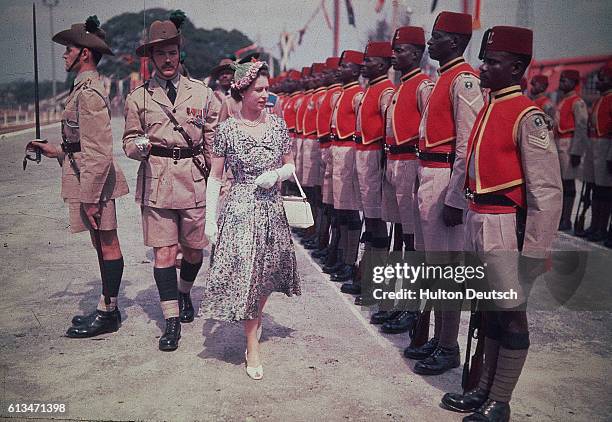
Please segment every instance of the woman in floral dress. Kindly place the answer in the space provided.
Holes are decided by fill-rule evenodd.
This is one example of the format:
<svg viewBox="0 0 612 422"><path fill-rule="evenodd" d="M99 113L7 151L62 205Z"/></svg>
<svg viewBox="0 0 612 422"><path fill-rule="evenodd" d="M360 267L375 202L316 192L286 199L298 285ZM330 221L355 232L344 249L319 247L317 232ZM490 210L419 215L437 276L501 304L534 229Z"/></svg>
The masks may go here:
<svg viewBox="0 0 612 422"><path fill-rule="evenodd" d="M289 179L295 170L291 143L284 120L265 111L268 94L268 69L263 61L235 65L232 96L241 103L241 111L218 126L213 148L212 166L206 193L206 235L215 246L214 258L209 272L200 312L201 316L220 320L244 322L247 345L245 356L248 375L255 380L263 377L258 338L263 308L271 292L281 292L289 296L301 294L294 249L280 193L280 182ZM232 170L234 181L217 218L217 208L223 170L226 165Z"/></svg>

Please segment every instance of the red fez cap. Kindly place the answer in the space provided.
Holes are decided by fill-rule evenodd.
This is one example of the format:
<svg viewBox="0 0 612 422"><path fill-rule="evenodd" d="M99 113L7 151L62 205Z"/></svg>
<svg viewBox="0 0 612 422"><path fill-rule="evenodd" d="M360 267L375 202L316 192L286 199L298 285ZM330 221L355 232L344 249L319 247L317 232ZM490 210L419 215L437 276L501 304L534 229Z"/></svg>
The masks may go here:
<svg viewBox="0 0 612 422"><path fill-rule="evenodd" d="M325 68L325 64L323 63L313 63L311 68L313 74L316 73L321 73L323 72Z"/></svg>
<svg viewBox="0 0 612 422"><path fill-rule="evenodd" d="M425 46L425 37L423 28L419 27L411 26L404 26L406 27L401 27L396 30L392 43L392 45L401 44L411 44L421 46Z"/></svg>
<svg viewBox="0 0 612 422"><path fill-rule="evenodd" d="M451 33L470 35L472 34L472 17L470 14L442 11L437 17L434 23L433 30L438 30Z"/></svg>
<svg viewBox="0 0 612 422"><path fill-rule="evenodd" d="M561 72L560 77L561 78L566 78L572 80L573 80L578 83L579 81L580 83L580 74L578 70L572 69L566 69Z"/></svg>
<svg viewBox="0 0 612 422"><path fill-rule="evenodd" d="M345 50L342 54L340 59L340 63L352 63L360 65L363 63L364 55L363 53L358 51L352 50Z"/></svg>
<svg viewBox="0 0 612 422"><path fill-rule="evenodd" d="M387 42L369 42L366 47L364 57L383 57L392 58L392 50L391 43Z"/></svg>
<svg viewBox="0 0 612 422"><path fill-rule="evenodd" d="M338 57L329 57L328 59L327 57L325 64L327 69L330 70L334 70L338 69L340 62L340 58Z"/></svg>
<svg viewBox="0 0 612 422"><path fill-rule="evenodd" d="M311 68L309 67L303 67L301 72L301 76L304 77L310 76L311 74Z"/></svg>
<svg viewBox="0 0 612 422"><path fill-rule="evenodd" d="M548 78L546 75L538 74L539 75L534 75L531 79L531 83L549 84Z"/></svg>
<svg viewBox="0 0 612 422"><path fill-rule="evenodd" d="M529 29L519 27L507 26L496 26L485 31L483 36L479 58L482 59L486 51L500 51L529 56L532 56L533 32Z"/></svg>
<svg viewBox="0 0 612 422"><path fill-rule="evenodd" d="M292 80L299 80L301 77L301 72L296 70L290 70L289 73L289 78Z"/></svg>

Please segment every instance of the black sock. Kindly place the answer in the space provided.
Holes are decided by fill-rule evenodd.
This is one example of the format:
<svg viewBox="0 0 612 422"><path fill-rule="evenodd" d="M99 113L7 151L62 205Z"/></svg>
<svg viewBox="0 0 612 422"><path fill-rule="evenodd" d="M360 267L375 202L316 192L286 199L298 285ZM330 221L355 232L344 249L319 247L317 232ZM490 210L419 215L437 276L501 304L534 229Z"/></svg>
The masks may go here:
<svg viewBox="0 0 612 422"><path fill-rule="evenodd" d="M178 290L176 268L173 266L166 268L154 268L154 276L157 286L160 297L160 301L178 300Z"/></svg>
<svg viewBox="0 0 612 422"><path fill-rule="evenodd" d="M193 264L183 259L181 265L180 278L188 282L194 282L201 267L203 262L201 260L199 263Z"/></svg>
<svg viewBox="0 0 612 422"><path fill-rule="evenodd" d="M104 274L107 286L108 297L117 297L119 290L122 278L124 263L123 257L115 260L104 260Z"/></svg>

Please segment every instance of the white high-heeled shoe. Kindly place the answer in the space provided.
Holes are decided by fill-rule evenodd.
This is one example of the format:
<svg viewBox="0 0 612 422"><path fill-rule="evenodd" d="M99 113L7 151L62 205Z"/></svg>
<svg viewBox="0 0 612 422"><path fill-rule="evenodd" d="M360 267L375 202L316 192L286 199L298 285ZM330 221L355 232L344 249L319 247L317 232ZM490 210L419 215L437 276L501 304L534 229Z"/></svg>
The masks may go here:
<svg viewBox="0 0 612 422"><path fill-rule="evenodd" d="M246 371L249 377L254 380L261 380L263 377L263 367L260 363L260 365L256 367L249 367L248 364L248 352L249 351L245 350L245 363Z"/></svg>

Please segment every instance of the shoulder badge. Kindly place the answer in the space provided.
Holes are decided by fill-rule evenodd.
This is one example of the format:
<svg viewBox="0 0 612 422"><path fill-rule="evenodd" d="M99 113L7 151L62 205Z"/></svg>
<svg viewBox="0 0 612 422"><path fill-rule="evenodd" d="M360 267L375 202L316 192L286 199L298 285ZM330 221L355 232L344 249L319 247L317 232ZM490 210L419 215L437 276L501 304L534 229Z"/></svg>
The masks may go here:
<svg viewBox="0 0 612 422"><path fill-rule="evenodd" d="M471 89L473 87L473 83L470 81L466 81L465 84L464 83L466 89Z"/></svg>

